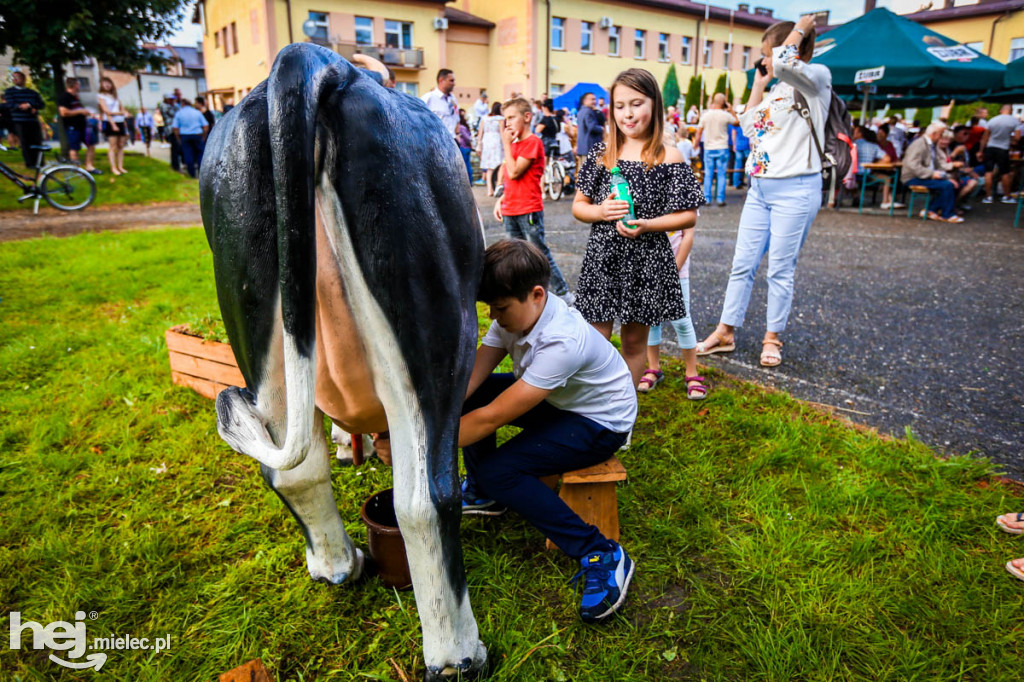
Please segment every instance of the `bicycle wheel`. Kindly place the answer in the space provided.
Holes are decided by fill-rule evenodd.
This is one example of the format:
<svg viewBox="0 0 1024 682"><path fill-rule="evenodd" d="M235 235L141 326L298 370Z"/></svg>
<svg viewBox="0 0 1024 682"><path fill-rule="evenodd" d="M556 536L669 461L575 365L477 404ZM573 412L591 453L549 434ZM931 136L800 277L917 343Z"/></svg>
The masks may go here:
<svg viewBox="0 0 1024 682"><path fill-rule="evenodd" d="M562 197L564 189L565 179L565 172L560 162L555 161L549 165L550 173L550 180L547 186L549 196L551 200L556 201Z"/></svg>
<svg viewBox="0 0 1024 682"><path fill-rule="evenodd" d="M96 185L93 176L83 169L70 165L59 165L46 170L39 183L41 194L50 205L60 210L67 211L81 210L91 204L96 194Z"/></svg>

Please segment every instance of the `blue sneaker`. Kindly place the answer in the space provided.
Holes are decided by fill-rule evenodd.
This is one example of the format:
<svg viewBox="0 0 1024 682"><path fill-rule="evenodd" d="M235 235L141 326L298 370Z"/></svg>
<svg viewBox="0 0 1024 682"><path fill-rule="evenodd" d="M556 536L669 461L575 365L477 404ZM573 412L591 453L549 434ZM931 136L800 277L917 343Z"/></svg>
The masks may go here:
<svg viewBox="0 0 1024 682"><path fill-rule="evenodd" d="M616 612L624 603L628 588L635 571L635 564L622 547L617 544L612 551L590 553L580 560L581 570L571 579L572 583L584 576L585 583L580 608L581 619L586 622L597 622Z"/></svg>
<svg viewBox="0 0 1024 682"><path fill-rule="evenodd" d="M464 480L461 487L462 493L462 515L498 516L503 514L507 511L507 507L501 505L494 500L480 497L470 485L468 480Z"/></svg>

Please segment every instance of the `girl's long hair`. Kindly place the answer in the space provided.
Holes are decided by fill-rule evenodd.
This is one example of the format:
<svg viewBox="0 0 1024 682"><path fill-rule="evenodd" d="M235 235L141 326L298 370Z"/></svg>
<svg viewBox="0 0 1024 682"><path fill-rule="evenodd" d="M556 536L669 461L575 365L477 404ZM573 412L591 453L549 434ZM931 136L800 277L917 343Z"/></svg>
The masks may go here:
<svg viewBox="0 0 1024 682"><path fill-rule="evenodd" d="M625 141L625 136L614 121L614 93L617 86L622 85L637 91L653 100L650 124L646 132L646 140L640 157L649 169L665 159L665 149L663 141L664 123L664 110L662 94L656 80L650 72L639 68L631 68L620 73L613 82L609 91L611 124L606 137L606 149L603 160L604 165L608 170L617 165L620 151Z"/></svg>

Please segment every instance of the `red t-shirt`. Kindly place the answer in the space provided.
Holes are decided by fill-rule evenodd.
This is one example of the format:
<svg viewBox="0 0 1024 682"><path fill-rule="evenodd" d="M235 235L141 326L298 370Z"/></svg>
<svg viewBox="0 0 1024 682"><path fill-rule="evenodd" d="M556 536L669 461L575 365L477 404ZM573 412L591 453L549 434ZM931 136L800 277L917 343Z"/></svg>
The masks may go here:
<svg viewBox="0 0 1024 682"><path fill-rule="evenodd" d="M534 160L523 175L514 180L509 178L507 168L502 164L504 191L502 201L502 215L516 216L543 211L543 200L540 184L545 164L545 157L543 144L539 136L532 134L527 137L511 144L511 153L513 161L523 156Z"/></svg>

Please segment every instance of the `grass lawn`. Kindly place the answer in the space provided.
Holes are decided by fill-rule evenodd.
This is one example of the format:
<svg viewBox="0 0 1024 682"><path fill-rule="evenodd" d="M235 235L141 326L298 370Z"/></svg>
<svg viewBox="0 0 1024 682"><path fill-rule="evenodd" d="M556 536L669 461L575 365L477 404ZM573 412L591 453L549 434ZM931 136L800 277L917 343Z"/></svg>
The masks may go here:
<svg viewBox="0 0 1024 682"><path fill-rule="evenodd" d="M126 175L115 177L110 172L106 151L97 151L95 161L97 168L103 170L104 174L95 177L97 185L97 196L91 207L130 204L147 204L165 202L186 202L197 203L199 199L198 181L171 170L167 163L138 153L126 153L124 164L128 171ZM31 211L33 202L28 201L18 204L17 199L24 193L9 180L0 177L0 211ZM0 160L17 172L34 177L34 173L29 173L24 166L20 151L0 152ZM40 205L40 210L57 211L48 207L44 200ZM52 161L54 157L52 152L47 154L47 160ZM51 143L55 150L59 145Z"/></svg>
<svg viewBox="0 0 1024 682"><path fill-rule="evenodd" d="M710 371L714 389L704 404L685 401L679 365L666 365L671 378L643 400L631 451L621 454L631 478L619 491L624 543L639 565L623 614L602 626L583 625L576 615L577 598L567 582L576 569L565 557L544 550L543 538L518 518L472 519L462 524L471 599L498 680L1020 680L1024 675L1024 586L1002 568L1024 545L993 526L997 513L1024 509L1022 491L993 479L985 462L963 458L939 460L919 441L890 441L853 428L791 399ZM301 532L275 495L263 485L255 462L230 450L217 436L212 403L170 383L163 333L170 325L216 313L210 254L200 229L77 236L0 244L0 615L20 610L23 621L72 621L77 610L98 614L86 624L89 636L172 637L168 652L113 651L100 673L77 673L48 662L45 651L0 649L0 680L205 680L260 656L280 680L415 679L422 675L419 623L412 594L386 590L376 581L343 589L312 583L306 572ZM368 495L391 485L387 468L370 464L359 470L336 468L335 492L350 534L366 546L357 508Z"/></svg>

